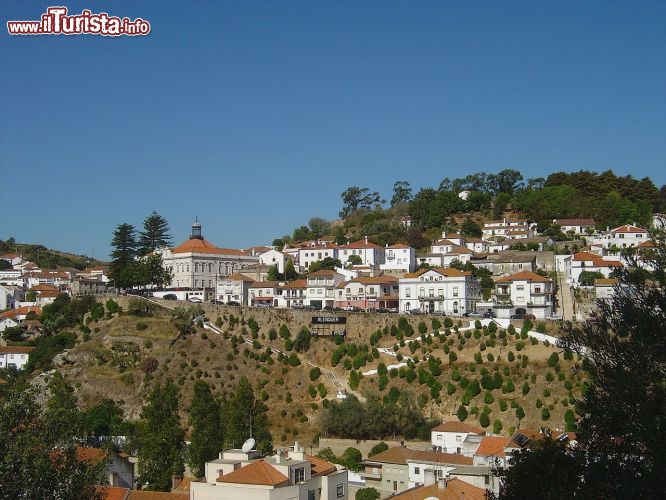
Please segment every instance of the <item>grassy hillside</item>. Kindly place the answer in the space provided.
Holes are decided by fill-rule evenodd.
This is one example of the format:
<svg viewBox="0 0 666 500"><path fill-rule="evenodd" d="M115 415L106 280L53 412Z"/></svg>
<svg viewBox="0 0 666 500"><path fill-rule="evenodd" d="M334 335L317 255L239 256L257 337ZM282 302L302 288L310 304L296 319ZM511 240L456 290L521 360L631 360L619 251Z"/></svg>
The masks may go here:
<svg viewBox="0 0 666 500"><path fill-rule="evenodd" d="M253 383L256 395L267 402L275 443L283 444L294 439L309 442L320 429L320 417L335 396L336 389L328 372L333 372L359 399L373 392L386 401L408 399L434 419L455 419L459 407L464 401L468 422L480 422L482 413L487 413L489 426L506 434L517 424L516 409L521 406L525 414L521 426L565 427L565 411L572 408L572 398L580 394L581 380L572 370L574 360L548 359L557 349L500 331L476 330L466 323L447 329L428 319L387 316L350 315L351 338L338 346L331 338L313 338L306 352L296 353L298 331L308 321L284 311L264 311L218 307L208 313L224 333L220 334L198 327L189 335L172 342L179 332L169 311L157 308L150 316L140 317L124 313L90 323L91 333L57 362L58 368L75 384L81 403L87 406L109 396L121 402L129 417L136 418L151 384L163 377L173 378L181 388L182 410L189 408L192 383L200 378L210 383L216 395L224 398L244 375ZM324 372L314 381L309 378L314 364ZM397 370L384 367L407 362L408 356L412 360ZM372 370L379 370L379 374L358 375ZM545 407L550 414L545 421L542 412ZM291 331L287 338L283 324ZM287 354L271 352L269 347Z"/></svg>
<svg viewBox="0 0 666 500"><path fill-rule="evenodd" d="M71 267L81 270L87 267L92 267L106 263L83 255L78 255L51 249L39 244L16 243L10 240L4 241L0 241L0 254L9 253L16 253L21 255L27 260L31 261L44 268Z"/></svg>

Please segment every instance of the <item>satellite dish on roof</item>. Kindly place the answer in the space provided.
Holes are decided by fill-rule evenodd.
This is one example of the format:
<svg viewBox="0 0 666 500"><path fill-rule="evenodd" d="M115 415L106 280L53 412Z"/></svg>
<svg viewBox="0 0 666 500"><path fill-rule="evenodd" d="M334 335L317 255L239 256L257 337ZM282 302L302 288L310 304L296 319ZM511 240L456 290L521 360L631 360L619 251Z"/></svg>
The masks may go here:
<svg viewBox="0 0 666 500"><path fill-rule="evenodd" d="M241 448L244 453L248 453L252 450L255 445L255 441L253 438L249 438L251 439L246 440L242 446L242 448Z"/></svg>

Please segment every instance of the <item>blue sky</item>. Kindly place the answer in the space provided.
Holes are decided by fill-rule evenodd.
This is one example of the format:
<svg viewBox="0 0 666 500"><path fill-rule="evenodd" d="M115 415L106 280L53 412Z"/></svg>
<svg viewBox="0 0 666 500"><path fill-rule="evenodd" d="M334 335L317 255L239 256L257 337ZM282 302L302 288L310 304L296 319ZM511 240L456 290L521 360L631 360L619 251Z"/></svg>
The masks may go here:
<svg viewBox="0 0 666 500"><path fill-rule="evenodd" d="M55 2L79 13L83 8L150 21L150 36L113 38L90 36L10 37L6 32L6 20L38 18L52 2L1 1L3 33L0 37L0 167L2 183L0 235L106 259L113 227L120 222L139 224L154 209L169 219L176 242L186 238L195 215L202 221L205 236L218 245L237 247L266 243L316 216L335 218L340 207L339 194L349 185L366 186L389 197L394 180L407 180L415 187L438 184L442 178L513 167L528 177L544 176L553 171L586 169L652 177L657 185L666 184L666 2L657 1L516 2L378 1L119 1Z"/></svg>

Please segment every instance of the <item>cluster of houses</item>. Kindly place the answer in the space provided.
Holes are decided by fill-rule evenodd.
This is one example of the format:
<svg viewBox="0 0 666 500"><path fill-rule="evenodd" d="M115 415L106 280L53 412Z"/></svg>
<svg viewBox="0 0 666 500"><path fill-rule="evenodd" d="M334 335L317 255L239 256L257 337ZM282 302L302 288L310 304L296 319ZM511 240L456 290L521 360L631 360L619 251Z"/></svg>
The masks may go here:
<svg viewBox="0 0 666 500"><path fill-rule="evenodd" d="M517 429L511 437L488 434L485 430L463 422L449 421L441 424L431 430L431 447L426 450L411 449L404 446L396 446L364 460L364 469L360 475L363 486L376 488L383 497L424 499L430 496L422 492L443 490L454 481L458 481L458 486L466 489L470 495L482 495L477 498L485 498L484 494L486 490L497 494L499 490L499 479L493 475L492 467L506 467L510 465L508 459L514 451L525 448L530 441L541 439L546 431L538 431L530 429ZM551 437L574 446L576 437L574 433L558 431Z"/></svg>
<svg viewBox="0 0 666 500"><path fill-rule="evenodd" d="M485 430L463 422L449 421L439 425L431 430L431 442L421 444L419 449L410 449L403 445L391 447L362 461L360 472L353 472L340 465L306 452L305 448L297 442L287 449L278 449L268 457L253 448L254 440L248 440L241 449L228 449L220 452L218 457L205 463L204 477L173 476L171 492L155 493L133 489L137 485L135 473L137 459L124 454L93 448L78 448L77 455L86 460L95 461L107 459L108 485L99 489L103 497L141 500L151 498L151 493L165 499L179 500L188 497L192 500L277 500L290 499L313 500L348 500L361 488L374 488L382 498L391 498L403 500L423 500L434 497L442 500L485 499L487 492L498 493L500 486L498 478L492 473L495 467L510 467L509 459L514 452L525 448L531 441L542 439L546 434L573 447L576 443L576 435L570 432L524 429L517 429L511 437L488 434Z"/></svg>
<svg viewBox="0 0 666 500"><path fill-rule="evenodd" d="M23 258L19 253L0 254L0 260L9 264L6 269L0 270L0 334L7 328L22 325L30 332L37 331L41 326L38 319L42 307L53 302L59 295L65 293L72 296L101 294L107 292L111 284L107 268L102 266L82 270L66 267L55 269L41 268L34 263Z"/></svg>
<svg viewBox="0 0 666 500"><path fill-rule="evenodd" d="M555 284L551 276L556 272L561 285L578 287L582 271L598 273L600 290L608 288L613 271L624 266L621 250L634 247L641 249L652 246L647 230L631 224L598 232L592 219L557 219L553 221L579 245L589 242L580 252L557 251L557 246L550 237L536 234L536 225L525 220L505 218L483 224L481 239L443 231L441 239L434 242L427 253L417 253L416 249L403 244L379 246L365 239L345 244L336 244L331 235L279 249L272 247L253 247L241 250L218 247L203 237L200 223L193 224L190 238L178 246L160 250L164 265L172 276L171 289L155 293L156 296L175 295L178 299L213 300L220 303L266 307L360 310L380 310L404 313L421 313L451 315L484 314L500 318L532 316L538 320L556 316ZM476 268L489 270L496 284L489 297L483 298L479 279L472 272L459 269L469 263ZM275 267L278 273L284 273L290 260L294 269L307 277L289 282L268 280L270 267ZM326 259L338 259L343 266L309 272L313 265Z"/></svg>

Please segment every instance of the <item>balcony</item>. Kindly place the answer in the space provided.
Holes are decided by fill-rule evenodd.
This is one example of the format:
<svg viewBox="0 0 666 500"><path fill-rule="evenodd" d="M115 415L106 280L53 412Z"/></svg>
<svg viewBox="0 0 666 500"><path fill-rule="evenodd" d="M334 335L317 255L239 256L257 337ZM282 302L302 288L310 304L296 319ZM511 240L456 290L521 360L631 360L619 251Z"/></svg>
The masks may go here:
<svg viewBox="0 0 666 500"><path fill-rule="evenodd" d="M419 301L441 301L445 300L445 296L443 295L436 295L432 296L426 295L419 295L418 298Z"/></svg>

